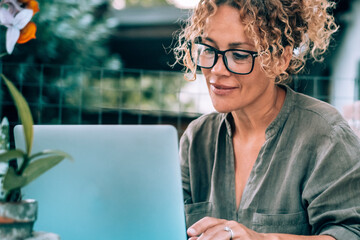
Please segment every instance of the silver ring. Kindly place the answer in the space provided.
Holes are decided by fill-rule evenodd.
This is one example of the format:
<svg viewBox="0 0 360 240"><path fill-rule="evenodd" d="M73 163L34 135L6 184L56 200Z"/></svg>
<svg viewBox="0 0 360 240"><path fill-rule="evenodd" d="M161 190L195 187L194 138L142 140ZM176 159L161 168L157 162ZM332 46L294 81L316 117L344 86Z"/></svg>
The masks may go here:
<svg viewBox="0 0 360 240"><path fill-rule="evenodd" d="M232 229L227 226L225 226L224 230L230 233L231 237L230 235L230 240L232 240L232 239L234 235Z"/></svg>

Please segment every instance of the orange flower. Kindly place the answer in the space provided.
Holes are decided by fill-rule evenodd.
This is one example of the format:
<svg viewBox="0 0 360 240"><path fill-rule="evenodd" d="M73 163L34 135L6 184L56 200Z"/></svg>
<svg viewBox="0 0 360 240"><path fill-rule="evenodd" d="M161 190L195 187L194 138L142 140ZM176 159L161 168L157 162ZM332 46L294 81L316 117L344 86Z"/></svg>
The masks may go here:
<svg viewBox="0 0 360 240"><path fill-rule="evenodd" d="M33 10L33 14L35 14L40 11L39 7L39 3L35 0L31 0L26 3L26 8L31 9Z"/></svg>
<svg viewBox="0 0 360 240"><path fill-rule="evenodd" d="M18 2L23 3L25 4L25 8L33 10L33 14L34 14L40 11L39 7L39 3L35 0L18 0Z"/></svg>
<svg viewBox="0 0 360 240"><path fill-rule="evenodd" d="M29 22L20 32L20 36L18 40L17 39L17 43L22 44L27 42L32 39L34 39L37 37L35 36L36 30L36 24L33 22Z"/></svg>

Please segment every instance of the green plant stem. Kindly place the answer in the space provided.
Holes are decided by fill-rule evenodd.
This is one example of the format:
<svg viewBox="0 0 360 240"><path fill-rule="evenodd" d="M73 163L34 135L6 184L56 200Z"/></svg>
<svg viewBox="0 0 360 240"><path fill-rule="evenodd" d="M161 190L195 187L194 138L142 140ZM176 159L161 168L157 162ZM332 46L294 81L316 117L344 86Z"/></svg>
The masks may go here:
<svg viewBox="0 0 360 240"><path fill-rule="evenodd" d="M21 192L20 188L16 188L18 189L13 189L9 191L5 199L6 202L17 202L21 201Z"/></svg>
<svg viewBox="0 0 360 240"><path fill-rule="evenodd" d="M25 154L24 159L18 171L16 171L18 175L20 175L21 176L28 165L30 161L30 157L26 155Z"/></svg>

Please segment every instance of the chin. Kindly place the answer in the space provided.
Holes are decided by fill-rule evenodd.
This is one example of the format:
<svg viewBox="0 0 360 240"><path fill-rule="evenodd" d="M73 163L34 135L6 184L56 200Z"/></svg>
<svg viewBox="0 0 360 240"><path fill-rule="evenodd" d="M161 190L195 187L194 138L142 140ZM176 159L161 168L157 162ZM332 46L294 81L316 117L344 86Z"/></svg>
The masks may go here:
<svg viewBox="0 0 360 240"><path fill-rule="evenodd" d="M234 109L227 105L228 106L220 105L221 106L214 104L213 105L214 108L217 112L222 113L228 113L234 110Z"/></svg>

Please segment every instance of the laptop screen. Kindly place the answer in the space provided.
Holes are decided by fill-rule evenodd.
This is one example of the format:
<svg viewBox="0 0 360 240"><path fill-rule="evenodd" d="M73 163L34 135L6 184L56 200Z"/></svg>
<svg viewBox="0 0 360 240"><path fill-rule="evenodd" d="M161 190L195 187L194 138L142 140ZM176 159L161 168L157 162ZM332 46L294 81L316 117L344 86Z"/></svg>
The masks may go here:
<svg viewBox="0 0 360 240"><path fill-rule="evenodd" d="M175 128L161 125L34 125L34 133L33 154L45 149L56 149L68 152L74 159L73 163L66 159L24 188L22 193L24 199L37 199L39 206L38 217L33 230L38 231L52 232L60 235L61 239L70 240L85 239L89 240L110 239L163 239L182 240L186 239L185 223L180 170L178 158L178 140ZM14 130L16 147L24 149L23 131L21 126L16 126Z"/></svg>

